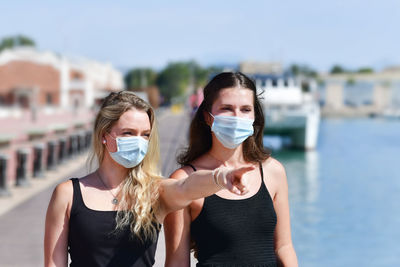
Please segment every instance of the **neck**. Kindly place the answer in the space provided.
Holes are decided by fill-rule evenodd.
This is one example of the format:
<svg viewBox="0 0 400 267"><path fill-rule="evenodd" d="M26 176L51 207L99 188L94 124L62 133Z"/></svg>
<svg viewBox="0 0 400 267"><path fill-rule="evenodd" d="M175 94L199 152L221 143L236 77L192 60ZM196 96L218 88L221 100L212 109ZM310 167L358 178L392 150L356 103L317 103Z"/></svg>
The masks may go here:
<svg viewBox="0 0 400 267"><path fill-rule="evenodd" d="M245 161L243 155L242 144L238 146L238 147L234 149L230 149L225 147L218 141L214 135L213 136L213 141L212 146L208 153L211 154L209 155L224 164L222 165L235 167L241 164L245 163Z"/></svg>
<svg viewBox="0 0 400 267"><path fill-rule="evenodd" d="M111 189L118 187L126 178L128 174L128 169L120 165L113 160L110 156L106 154L102 162L97 171L98 171L103 182Z"/></svg>

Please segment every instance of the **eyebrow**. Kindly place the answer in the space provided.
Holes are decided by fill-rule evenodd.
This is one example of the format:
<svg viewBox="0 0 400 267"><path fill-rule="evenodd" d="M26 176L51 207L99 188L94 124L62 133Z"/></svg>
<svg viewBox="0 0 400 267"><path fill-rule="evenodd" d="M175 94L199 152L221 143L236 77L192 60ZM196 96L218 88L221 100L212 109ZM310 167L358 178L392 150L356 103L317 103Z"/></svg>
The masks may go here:
<svg viewBox="0 0 400 267"><path fill-rule="evenodd" d="M233 107L233 105L229 104L222 104L219 106L228 107ZM239 107L247 107L252 108L253 106L254 105L249 105L245 104L247 105L242 105Z"/></svg>
<svg viewBox="0 0 400 267"><path fill-rule="evenodd" d="M124 131L128 131L137 132L138 130L137 129L129 128L123 128L119 131L123 132ZM150 129L146 129L148 130L144 130L143 132L149 132L152 130Z"/></svg>

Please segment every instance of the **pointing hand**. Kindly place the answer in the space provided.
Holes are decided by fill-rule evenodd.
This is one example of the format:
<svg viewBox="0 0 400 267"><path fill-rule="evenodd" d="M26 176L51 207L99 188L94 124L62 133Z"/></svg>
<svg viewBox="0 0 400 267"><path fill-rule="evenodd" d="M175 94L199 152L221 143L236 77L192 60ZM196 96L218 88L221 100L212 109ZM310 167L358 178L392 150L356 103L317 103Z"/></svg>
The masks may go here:
<svg viewBox="0 0 400 267"><path fill-rule="evenodd" d="M238 195L243 195L248 193L248 182L245 176L246 173L255 169L255 167L250 165L234 169L225 167L221 167L215 170L214 171L214 178L217 184L224 188L228 189L229 191Z"/></svg>

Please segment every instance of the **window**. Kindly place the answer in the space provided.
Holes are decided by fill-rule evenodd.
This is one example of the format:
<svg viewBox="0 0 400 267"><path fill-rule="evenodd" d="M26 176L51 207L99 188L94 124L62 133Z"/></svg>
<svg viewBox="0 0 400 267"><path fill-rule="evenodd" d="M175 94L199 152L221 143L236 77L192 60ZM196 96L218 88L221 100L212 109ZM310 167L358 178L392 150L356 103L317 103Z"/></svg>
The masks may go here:
<svg viewBox="0 0 400 267"><path fill-rule="evenodd" d="M48 105L52 105L53 103L53 97L51 93L47 93L46 96L46 104Z"/></svg>
<svg viewBox="0 0 400 267"><path fill-rule="evenodd" d="M287 87L289 86L289 83L287 79L285 79L284 82L284 86Z"/></svg>

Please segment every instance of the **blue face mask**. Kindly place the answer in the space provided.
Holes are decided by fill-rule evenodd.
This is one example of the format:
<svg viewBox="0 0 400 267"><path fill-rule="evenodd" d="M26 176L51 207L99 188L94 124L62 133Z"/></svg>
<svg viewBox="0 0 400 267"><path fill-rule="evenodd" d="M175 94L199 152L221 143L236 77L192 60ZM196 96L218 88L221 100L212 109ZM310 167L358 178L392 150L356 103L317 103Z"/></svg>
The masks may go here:
<svg viewBox="0 0 400 267"><path fill-rule="evenodd" d="M219 115L213 116L210 112L210 115L215 119L212 125L211 130L216 136L219 141L227 148L233 149L239 146L243 142L250 136L254 134L253 124L254 120L250 119L233 116L223 116Z"/></svg>
<svg viewBox="0 0 400 267"><path fill-rule="evenodd" d="M117 152L108 152L113 159L115 161L126 168L132 168L138 165L142 161L145 156L147 152L148 146L148 140L138 136L131 137L122 137L112 138L116 140L117 148Z"/></svg>

